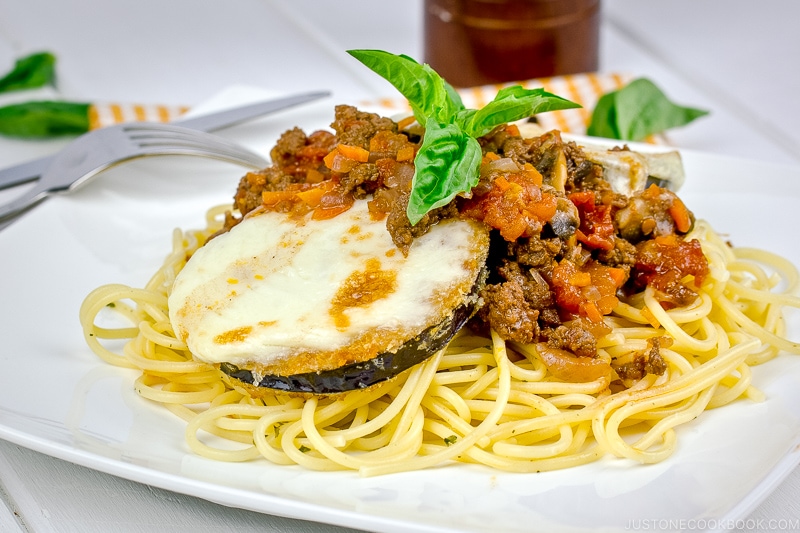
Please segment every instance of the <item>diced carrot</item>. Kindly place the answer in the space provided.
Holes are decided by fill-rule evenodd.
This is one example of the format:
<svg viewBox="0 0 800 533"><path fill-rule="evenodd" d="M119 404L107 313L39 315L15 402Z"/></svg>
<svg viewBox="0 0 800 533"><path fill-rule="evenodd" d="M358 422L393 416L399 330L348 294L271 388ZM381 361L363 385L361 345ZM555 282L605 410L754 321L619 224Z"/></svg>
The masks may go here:
<svg viewBox="0 0 800 533"><path fill-rule="evenodd" d="M318 207L313 211L312 215L312 219L317 220L329 219L334 217L349 210L352 205L340 205L329 207Z"/></svg>
<svg viewBox="0 0 800 533"><path fill-rule="evenodd" d="M608 267L606 270L609 276L613 281L617 287L621 287L625 280L625 271L619 268Z"/></svg>
<svg viewBox="0 0 800 533"><path fill-rule="evenodd" d="M328 154L323 160L328 168L335 172L342 173L347 173L360 163L357 160L347 157L340 153L338 146Z"/></svg>
<svg viewBox="0 0 800 533"><path fill-rule="evenodd" d="M324 162L327 168L332 168L335 159L339 153L337 148L335 148L330 152L323 158L323 162Z"/></svg>
<svg viewBox="0 0 800 533"><path fill-rule="evenodd" d="M590 273L586 272L575 272L571 277L570 275L569 283L574 286L578 286L583 287L587 286L591 284L592 280Z"/></svg>
<svg viewBox="0 0 800 533"><path fill-rule="evenodd" d="M493 152L487 152L484 156L485 159L489 161L495 161L500 159L500 157L497 153Z"/></svg>
<svg viewBox="0 0 800 533"><path fill-rule="evenodd" d="M540 186L543 184L543 176L531 163L527 162L523 164L523 169L526 175L535 185Z"/></svg>
<svg viewBox="0 0 800 533"><path fill-rule="evenodd" d="M320 203L322 197L325 192L322 187L315 187L305 191L297 193L296 196L305 203L311 207L317 207Z"/></svg>
<svg viewBox="0 0 800 533"><path fill-rule="evenodd" d="M342 144L339 144L336 148L340 154L349 159L363 163L368 162L369 158L369 151L365 149L358 146Z"/></svg>
<svg viewBox="0 0 800 533"><path fill-rule="evenodd" d="M649 309L645 307L641 312L642 316L647 320L652 327L657 329L660 327L660 323L656 317L652 313Z"/></svg>
<svg viewBox="0 0 800 533"><path fill-rule="evenodd" d="M684 233L688 232L691 228L691 218L688 210L683 202L679 198L675 197L668 209L668 212L675 222L676 228L679 232Z"/></svg>
<svg viewBox="0 0 800 533"><path fill-rule="evenodd" d="M654 184L651 184L642 194L643 198L654 200L658 198L662 191L661 188Z"/></svg>
<svg viewBox="0 0 800 533"><path fill-rule="evenodd" d="M306 174L306 183L318 183L324 180L324 175L316 169L309 169Z"/></svg>
<svg viewBox="0 0 800 533"><path fill-rule="evenodd" d="M658 236L653 239L658 245L669 246L677 246L678 242L677 236L673 234Z"/></svg>
<svg viewBox="0 0 800 533"><path fill-rule="evenodd" d="M291 201L295 197L296 193L292 191L262 191L262 203L267 206L277 205L276 204L282 201Z"/></svg>
<svg viewBox="0 0 800 533"><path fill-rule="evenodd" d="M397 152L396 160L399 162L413 160L415 155L415 151L414 146L410 144L400 149Z"/></svg>
<svg viewBox="0 0 800 533"><path fill-rule="evenodd" d="M502 176L499 176L494 179L493 184L502 191L506 191L511 187L511 183L506 179Z"/></svg>
<svg viewBox="0 0 800 533"><path fill-rule="evenodd" d="M515 124L507 124L505 130L508 135L513 136L520 136L520 132L518 126Z"/></svg>
<svg viewBox="0 0 800 533"><path fill-rule="evenodd" d="M397 122L398 130L402 130L406 128L412 124L416 121L416 118L412 115L409 116L402 119Z"/></svg>
<svg viewBox="0 0 800 533"><path fill-rule="evenodd" d="M581 306L587 318L593 322L597 323L602 321L602 315L595 304L595 303L588 301Z"/></svg>
<svg viewBox="0 0 800 533"><path fill-rule="evenodd" d="M619 302L618 298L615 296L602 296L596 303L598 310L603 314L607 314L611 312L616 307Z"/></svg>

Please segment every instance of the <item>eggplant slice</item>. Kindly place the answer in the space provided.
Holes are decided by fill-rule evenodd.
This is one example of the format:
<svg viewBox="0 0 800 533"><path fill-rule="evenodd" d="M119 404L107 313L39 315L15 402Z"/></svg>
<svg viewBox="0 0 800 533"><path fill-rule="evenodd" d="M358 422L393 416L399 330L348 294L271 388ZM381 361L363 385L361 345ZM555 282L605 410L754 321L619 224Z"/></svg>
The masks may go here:
<svg viewBox="0 0 800 533"><path fill-rule="evenodd" d="M305 373L287 376L267 375L259 377L249 370L240 368L230 363L220 364L220 370L228 376L248 385L296 393L308 393L322 395L336 394L353 390L364 389L395 377L414 366L424 361L443 348L469 319L475 311L477 298L469 301L455 309L452 314L439 324L428 328L418 335L407 341L394 353L384 353L364 362L353 363L331 370ZM476 295L482 283L476 283L474 294Z"/></svg>
<svg viewBox="0 0 800 533"><path fill-rule="evenodd" d="M350 210L326 221L269 211L254 212L227 233L214 238L192 256L176 279L169 297L170 318L176 335L187 344L195 358L215 365L255 396L267 390L319 394L332 394L365 388L396 376L439 351L472 315L479 303L478 293L485 280L485 264L489 246L489 231L481 222L453 219L440 222L413 243L406 256L393 243L383 221L373 219L366 200L357 200Z"/></svg>

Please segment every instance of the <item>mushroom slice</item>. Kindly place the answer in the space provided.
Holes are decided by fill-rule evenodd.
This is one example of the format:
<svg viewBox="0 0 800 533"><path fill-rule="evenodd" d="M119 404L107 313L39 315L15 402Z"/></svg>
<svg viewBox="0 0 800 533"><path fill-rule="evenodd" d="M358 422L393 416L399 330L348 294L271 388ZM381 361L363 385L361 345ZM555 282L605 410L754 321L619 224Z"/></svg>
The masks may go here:
<svg viewBox="0 0 800 533"><path fill-rule="evenodd" d="M228 233L218 236L196 252L177 277L169 298L170 318L175 332L197 359L217 365L223 372L245 384L254 396L263 388L305 393L328 394L366 387L390 378L429 357L443 347L474 311L483 279L489 240L487 227L475 221L453 219L440 222L413 243L406 256L394 246L384 222L372 219L365 200L357 200L351 209L325 221L268 211L253 212Z"/></svg>
<svg viewBox="0 0 800 533"><path fill-rule="evenodd" d="M681 188L685 181L685 173L680 153L676 151L668 151L670 152L648 153L643 153L648 165L648 183L654 183L659 186L670 190L676 192Z"/></svg>
<svg viewBox="0 0 800 533"><path fill-rule="evenodd" d="M587 159L602 166L605 178L615 192L628 196L645 189L651 182L676 192L685 182L685 174L680 154L676 151L653 153L638 152L629 150L610 150L594 146L580 145Z"/></svg>

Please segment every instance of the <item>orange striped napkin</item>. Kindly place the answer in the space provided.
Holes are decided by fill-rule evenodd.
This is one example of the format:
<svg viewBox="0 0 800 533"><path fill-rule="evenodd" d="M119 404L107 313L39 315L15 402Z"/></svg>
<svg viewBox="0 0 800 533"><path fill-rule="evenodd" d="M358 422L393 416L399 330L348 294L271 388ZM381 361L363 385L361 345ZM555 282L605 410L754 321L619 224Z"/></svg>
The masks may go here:
<svg viewBox="0 0 800 533"><path fill-rule="evenodd" d="M581 135L585 134L594 108L599 98L605 93L622 88L632 80L632 76L618 73L586 73L528 80L492 85L480 86L458 90L466 107L474 109L480 108L492 100L498 91L504 87L518 85L528 89L543 88L547 91L580 104L582 108L546 112L536 116L538 123L546 130L557 129L563 132ZM410 110L407 104L402 98L386 99L371 103L404 111Z"/></svg>
<svg viewBox="0 0 800 533"><path fill-rule="evenodd" d="M168 122L173 120L190 109L185 106L171 106L156 104L129 104L107 103L93 103L89 109L90 130L119 123L137 121Z"/></svg>
<svg viewBox="0 0 800 533"><path fill-rule="evenodd" d="M458 90L466 107L475 109L480 108L493 99L500 89L507 86L520 85L528 89L539 88L581 104L582 108L547 112L537 115L537 121L544 130L558 129L563 132L581 135L585 134L593 110L599 98L605 93L622 88L634 78L630 75L615 73L585 73L527 80L502 84L473 87ZM91 129L127 121L145 120L150 121L171 121L187 111L189 107L181 106L149 105L93 104L90 110ZM364 101L359 104L365 107L380 107L383 111L402 113L410 111L407 101L401 97ZM649 137L648 142L661 144L665 142L663 135Z"/></svg>

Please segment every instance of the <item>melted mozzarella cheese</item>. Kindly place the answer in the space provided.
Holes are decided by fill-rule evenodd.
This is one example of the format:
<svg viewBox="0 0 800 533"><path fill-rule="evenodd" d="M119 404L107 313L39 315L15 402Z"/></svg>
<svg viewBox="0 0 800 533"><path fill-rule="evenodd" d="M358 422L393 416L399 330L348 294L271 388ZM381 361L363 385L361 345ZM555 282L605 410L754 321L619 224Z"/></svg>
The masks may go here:
<svg viewBox="0 0 800 533"><path fill-rule="evenodd" d="M488 232L477 222L454 220L441 222L413 243L407 257L397 249L386 230L385 222L372 220L365 200L358 200L349 211L327 220L291 217L281 213L263 212L250 216L227 233L216 237L195 253L177 277L169 298L170 317L175 331L198 359L213 363L272 365L291 356L351 351L353 360L360 361L397 348L404 342L431 325L438 324L467 297L479 275L488 249Z"/></svg>

